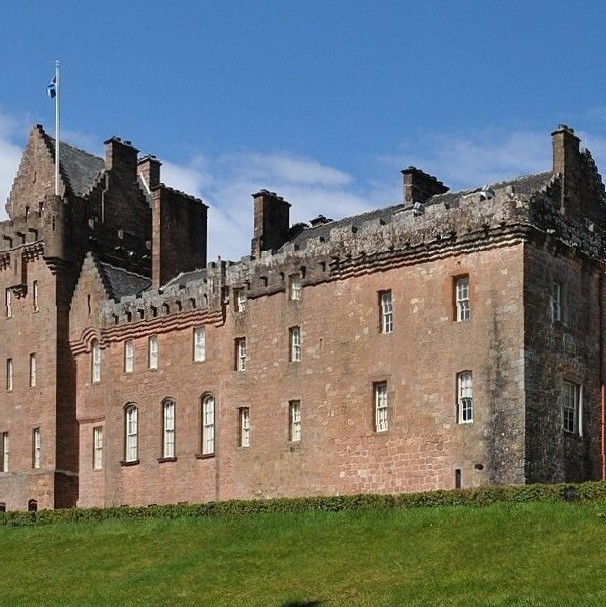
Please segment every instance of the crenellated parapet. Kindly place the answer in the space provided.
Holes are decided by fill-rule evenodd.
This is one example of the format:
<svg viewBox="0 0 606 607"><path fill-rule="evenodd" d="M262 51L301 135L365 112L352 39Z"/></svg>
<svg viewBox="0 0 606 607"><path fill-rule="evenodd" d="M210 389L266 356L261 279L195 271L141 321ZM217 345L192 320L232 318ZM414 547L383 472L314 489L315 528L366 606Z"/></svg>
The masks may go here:
<svg viewBox="0 0 606 607"><path fill-rule="evenodd" d="M209 263L206 270L181 275L160 289L151 289L138 296L126 296L117 301L109 300L102 303L100 313L100 324L105 337L110 340L122 338L126 335L135 334L139 335L171 331L177 328L195 324L222 324L224 320L224 310L223 306L226 262Z"/></svg>
<svg viewBox="0 0 606 607"><path fill-rule="evenodd" d="M0 223L0 271L11 269L8 287L19 297L27 291L27 264L43 257L47 264L53 272L64 258L64 202L57 196L47 196L40 203L37 209L30 211L27 207L24 215L17 216L10 220Z"/></svg>

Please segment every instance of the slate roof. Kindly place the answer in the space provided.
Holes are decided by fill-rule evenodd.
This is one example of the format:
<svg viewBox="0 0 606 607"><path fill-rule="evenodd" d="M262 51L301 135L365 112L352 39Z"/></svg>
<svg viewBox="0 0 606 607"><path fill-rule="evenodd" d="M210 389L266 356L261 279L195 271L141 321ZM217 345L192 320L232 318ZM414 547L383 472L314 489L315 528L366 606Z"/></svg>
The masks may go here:
<svg viewBox="0 0 606 607"><path fill-rule="evenodd" d="M207 277L207 271L204 267L204 269L197 269L190 271L181 273L175 277L169 280L162 288L165 289L165 288L178 285L179 286L184 286L188 283L206 279Z"/></svg>
<svg viewBox="0 0 606 607"><path fill-rule="evenodd" d="M101 158L62 142L60 149L60 163L62 174L66 178L73 193L78 196L82 196L90 190L105 167L104 160ZM54 155L55 139L47 135L48 142L51 147Z"/></svg>
<svg viewBox="0 0 606 607"><path fill-rule="evenodd" d="M108 288L110 296L114 299L119 299L125 296L134 295L138 295L149 288L151 284L151 279L147 277L139 275L103 262L99 262L99 266L106 288Z"/></svg>
<svg viewBox="0 0 606 607"><path fill-rule="evenodd" d="M308 227L288 241L286 245L294 245L304 249L307 239L323 237L328 240L331 230L335 228L348 228L352 226L357 226L368 221L381 220L388 224L394 214L411 206L404 204L399 204L330 222L314 227ZM547 171L493 184L488 186L494 190L510 186L514 188L514 192L526 195L539 191L554 177L552 171ZM464 196L480 191L483 187L469 190L437 195L426 201L425 205L438 204L453 204Z"/></svg>

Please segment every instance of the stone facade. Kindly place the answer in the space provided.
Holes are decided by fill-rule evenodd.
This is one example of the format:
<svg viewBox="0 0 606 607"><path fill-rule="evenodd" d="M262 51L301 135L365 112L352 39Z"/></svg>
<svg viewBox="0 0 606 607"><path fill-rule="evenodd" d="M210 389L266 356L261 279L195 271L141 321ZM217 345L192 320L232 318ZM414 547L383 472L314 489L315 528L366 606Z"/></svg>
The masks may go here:
<svg viewBox="0 0 606 607"><path fill-rule="evenodd" d="M160 162L116 138L108 139L105 161L68 147L62 159L62 194L52 197L53 141L37 126L33 131L7 205L11 220L2 225L4 247L0 254L0 280L11 295L12 314L2 320L1 358L12 362L14 378L0 409L0 433L10 437L9 453L0 475L0 502L10 509L23 509L34 499L39 507L100 506L363 492L400 492L469 486L596 479L604 475L602 379L603 276L606 195L595 165L570 128L562 126L553 133L554 170L467 192L449 193L447 186L412 166L403 172L403 203L336 222L319 217L308 226L289 226L289 203L267 189L254 193L251 255L234 262L206 263L206 208L202 202L160 184ZM36 386L29 386L27 361L36 353Z"/></svg>

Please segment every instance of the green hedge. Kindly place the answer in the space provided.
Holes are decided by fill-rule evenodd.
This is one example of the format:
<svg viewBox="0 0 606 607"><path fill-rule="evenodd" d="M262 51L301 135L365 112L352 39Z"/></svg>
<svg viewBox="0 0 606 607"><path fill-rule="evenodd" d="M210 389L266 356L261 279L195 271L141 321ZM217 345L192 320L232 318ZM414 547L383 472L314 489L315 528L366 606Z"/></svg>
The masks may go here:
<svg viewBox="0 0 606 607"><path fill-rule="evenodd" d="M193 504L155 505L136 507L125 506L105 508L79 508L30 512L16 511L0 513L0 525L16 527L23 526L100 521L112 519L130 520L214 516L239 516L263 513L297 513L315 511L337 512L345 510L352 511L463 505L484 506L495 503L512 503L543 502L564 500L576 502L606 501L606 481L577 484L537 484L501 487L486 487L398 494L394 495L368 494L269 499L265 500L233 500Z"/></svg>

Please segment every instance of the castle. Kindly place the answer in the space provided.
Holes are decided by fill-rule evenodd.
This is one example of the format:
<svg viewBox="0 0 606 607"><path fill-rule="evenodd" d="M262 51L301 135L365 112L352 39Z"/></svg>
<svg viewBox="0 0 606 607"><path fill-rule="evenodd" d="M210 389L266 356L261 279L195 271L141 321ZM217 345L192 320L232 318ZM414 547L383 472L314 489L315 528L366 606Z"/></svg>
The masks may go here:
<svg viewBox="0 0 606 607"><path fill-rule="evenodd" d="M253 195L253 235L250 254L238 261L206 262L207 208L202 201L161 184L159 160L114 137L106 141L105 160L62 143L59 196L54 195L54 140L38 125L33 128L6 205L10 220L0 224L0 278L4 304L1 316L0 355L6 376L0 394L0 510L162 503L369 492L398 492L487 485L598 479L605 477L603 372L606 292L604 282L606 193L589 151L581 150L575 132L563 124L552 134L553 166L551 171L453 194L438 180L413 166L403 171L402 201L394 206L336 221L320 216L307 225L290 226L288 201L264 189Z"/></svg>

